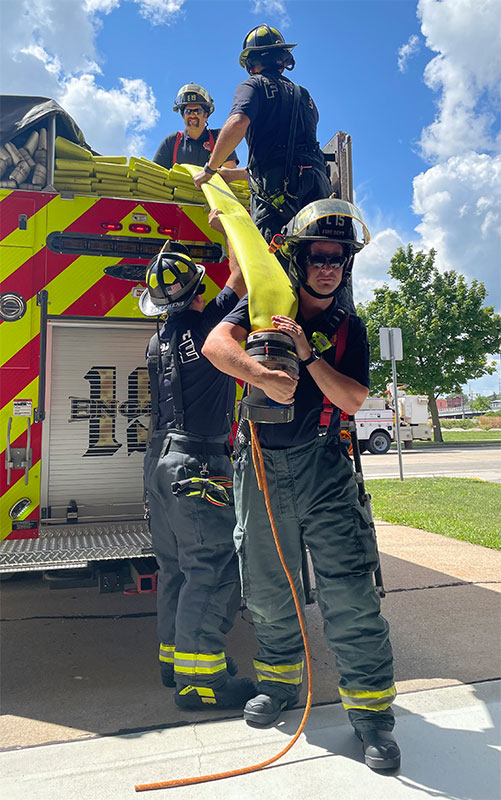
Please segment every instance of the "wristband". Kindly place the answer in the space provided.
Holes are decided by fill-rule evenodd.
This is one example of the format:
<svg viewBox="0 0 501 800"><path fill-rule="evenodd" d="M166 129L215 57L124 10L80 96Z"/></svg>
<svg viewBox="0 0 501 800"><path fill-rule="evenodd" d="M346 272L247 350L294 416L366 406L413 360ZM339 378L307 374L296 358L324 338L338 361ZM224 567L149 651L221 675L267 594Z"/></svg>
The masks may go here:
<svg viewBox="0 0 501 800"><path fill-rule="evenodd" d="M301 365L305 366L306 367L313 363L313 362L317 361L322 357L320 353L313 348L311 354L307 359L303 360L300 361Z"/></svg>
<svg viewBox="0 0 501 800"><path fill-rule="evenodd" d="M203 171L207 174L212 176L216 174L217 173L217 169L215 170L211 168L210 169L209 162L205 162L207 163L203 166Z"/></svg>

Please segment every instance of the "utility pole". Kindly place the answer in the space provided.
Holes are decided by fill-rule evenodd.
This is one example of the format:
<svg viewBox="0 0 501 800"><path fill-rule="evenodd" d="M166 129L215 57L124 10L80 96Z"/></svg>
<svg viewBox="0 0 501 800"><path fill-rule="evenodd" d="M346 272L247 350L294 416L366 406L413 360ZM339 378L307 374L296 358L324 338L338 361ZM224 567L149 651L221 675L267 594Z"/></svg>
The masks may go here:
<svg viewBox="0 0 501 800"><path fill-rule="evenodd" d="M401 445L400 430L400 418L398 396L396 361L403 359L403 349L401 328L379 328L381 358L384 360L391 360L392 366L393 393L395 409L395 428L399 465L400 480L404 481Z"/></svg>

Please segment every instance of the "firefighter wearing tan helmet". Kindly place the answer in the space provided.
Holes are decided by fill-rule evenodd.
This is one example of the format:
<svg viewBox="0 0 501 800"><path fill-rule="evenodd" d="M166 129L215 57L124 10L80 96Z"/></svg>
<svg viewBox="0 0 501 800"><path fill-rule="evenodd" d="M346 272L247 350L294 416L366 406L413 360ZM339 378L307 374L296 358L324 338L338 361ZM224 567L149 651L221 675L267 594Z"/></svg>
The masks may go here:
<svg viewBox="0 0 501 800"><path fill-rule="evenodd" d="M220 130L208 128L208 118L215 111L214 101L207 90L203 87L194 83L189 83L182 86L177 93L172 111L182 114L185 129L167 135L158 148L153 160L157 163L169 169L176 163L187 163L202 166L207 161L214 149ZM229 153L224 163L225 167L235 168L238 163L238 157L234 151Z"/></svg>

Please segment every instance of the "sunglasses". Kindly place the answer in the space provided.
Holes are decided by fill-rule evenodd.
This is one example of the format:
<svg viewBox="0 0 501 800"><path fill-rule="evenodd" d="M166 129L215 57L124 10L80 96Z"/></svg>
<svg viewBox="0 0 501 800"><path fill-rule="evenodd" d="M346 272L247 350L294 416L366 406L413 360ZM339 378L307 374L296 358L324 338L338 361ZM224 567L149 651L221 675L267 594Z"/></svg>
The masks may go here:
<svg viewBox="0 0 501 800"><path fill-rule="evenodd" d="M183 111L183 115L189 115L193 114L197 115L201 115L205 113L204 109L200 108L188 109L186 107Z"/></svg>
<svg viewBox="0 0 501 800"><path fill-rule="evenodd" d="M321 254L316 254L314 255L309 255L306 259L308 264L313 267L320 269L327 266L332 267L336 269L344 266L346 260L343 255L338 255L328 256Z"/></svg>

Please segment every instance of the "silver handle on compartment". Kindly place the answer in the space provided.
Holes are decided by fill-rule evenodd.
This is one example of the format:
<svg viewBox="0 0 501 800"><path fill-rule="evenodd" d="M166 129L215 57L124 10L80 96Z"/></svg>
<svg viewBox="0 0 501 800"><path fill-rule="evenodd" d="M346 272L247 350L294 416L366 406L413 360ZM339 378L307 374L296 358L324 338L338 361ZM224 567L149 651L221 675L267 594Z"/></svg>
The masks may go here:
<svg viewBox="0 0 501 800"><path fill-rule="evenodd" d="M10 436L12 421L12 417L9 417L7 428L7 441L6 446L5 465L7 472L7 485L10 485L11 479L12 462L11 458L10 445Z"/></svg>
<svg viewBox="0 0 501 800"><path fill-rule="evenodd" d="M28 483L29 475L29 469L31 466L32 459L31 448L31 420L28 416L27 421L27 435L26 452L26 456L24 464L25 472L25 485L29 484Z"/></svg>

